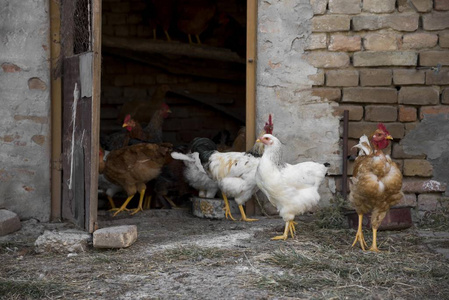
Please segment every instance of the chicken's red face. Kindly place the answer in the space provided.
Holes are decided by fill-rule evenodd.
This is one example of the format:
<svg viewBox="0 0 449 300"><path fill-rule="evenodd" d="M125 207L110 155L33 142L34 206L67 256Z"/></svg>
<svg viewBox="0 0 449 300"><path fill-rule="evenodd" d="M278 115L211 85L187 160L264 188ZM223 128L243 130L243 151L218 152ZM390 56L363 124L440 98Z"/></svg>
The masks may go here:
<svg viewBox="0 0 449 300"><path fill-rule="evenodd" d="M372 142L376 149L382 150L389 146L389 140L393 139L387 130L385 126L381 123L379 123L378 128L373 134L372 138Z"/></svg>
<svg viewBox="0 0 449 300"><path fill-rule="evenodd" d="M265 135L261 137L262 138L257 139L265 145L269 146L273 144L273 140L268 136Z"/></svg>
<svg viewBox="0 0 449 300"><path fill-rule="evenodd" d="M166 103L163 103L161 107L161 112L162 116L164 119L168 117L171 112L172 112L169 107Z"/></svg>
<svg viewBox="0 0 449 300"><path fill-rule="evenodd" d="M125 118L122 127L125 127L126 129L126 130L130 131L136 126L136 122L132 119L131 118L131 117L128 113Z"/></svg>

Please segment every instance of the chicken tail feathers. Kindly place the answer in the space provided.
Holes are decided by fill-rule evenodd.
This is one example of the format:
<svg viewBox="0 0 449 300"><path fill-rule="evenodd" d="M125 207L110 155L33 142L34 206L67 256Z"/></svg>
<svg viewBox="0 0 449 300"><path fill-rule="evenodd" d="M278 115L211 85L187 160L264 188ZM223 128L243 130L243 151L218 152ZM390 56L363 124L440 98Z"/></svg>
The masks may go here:
<svg viewBox="0 0 449 300"><path fill-rule="evenodd" d="M330 163L326 162L322 164L326 167L329 167L330 165Z"/></svg>
<svg viewBox="0 0 449 300"><path fill-rule="evenodd" d="M367 155L371 155L373 152L369 141L367 136L365 135L364 135L359 139L359 143L353 146L353 148L358 148L359 150L358 155L360 156Z"/></svg>
<svg viewBox="0 0 449 300"><path fill-rule="evenodd" d="M198 152L200 160L203 165L207 164L211 155L217 150L217 147L215 143L211 140L207 138L196 138L191 142L190 146L190 150L193 154L193 152Z"/></svg>
<svg viewBox="0 0 449 300"><path fill-rule="evenodd" d="M189 161L193 162L196 160L192 157L188 157L190 156L177 152L172 152L171 155L173 159L185 161Z"/></svg>

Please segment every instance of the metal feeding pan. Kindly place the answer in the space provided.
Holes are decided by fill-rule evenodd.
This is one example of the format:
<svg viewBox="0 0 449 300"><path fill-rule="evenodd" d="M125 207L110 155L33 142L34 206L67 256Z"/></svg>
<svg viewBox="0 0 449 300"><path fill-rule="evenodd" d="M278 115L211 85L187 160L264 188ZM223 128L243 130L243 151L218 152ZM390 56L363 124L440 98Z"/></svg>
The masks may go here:
<svg viewBox="0 0 449 300"><path fill-rule="evenodd" d="M381 224L378 230L399 230L409 228L413 225L411 214L411 207L392 207L386 215ZM358 225L358 214L354 211L348 211L346 214L348 221L349 227L352 228L357 229ZM371 216L369 213L368 215L364 215L362 227L371 229L371 224L370 220Z"/></svg>
<svg viewBox="0 0 449 300"><path fill-rule="evenodd" d="M220 198L209 198L193 197L189 199L191 199L192 203L192 211L193 215L201 218L220 219L225 219L224 200ZM233 199L229 199L229 201L231 212L234 218L236 218L236 215L240 215L237 203Z"/></svg>

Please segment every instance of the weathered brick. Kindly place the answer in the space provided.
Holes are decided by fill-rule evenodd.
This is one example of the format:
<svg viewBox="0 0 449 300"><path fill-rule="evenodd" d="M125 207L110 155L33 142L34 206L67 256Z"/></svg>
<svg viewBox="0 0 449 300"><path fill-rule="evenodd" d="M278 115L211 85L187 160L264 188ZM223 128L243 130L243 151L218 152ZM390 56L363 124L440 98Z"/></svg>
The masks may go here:
<svg viewBox="0 0 449 300"><path fill-rule="evenodd" d="M441 106L425 106L420 108L420 119L423 119L425 114L433 114L431 115L438 114L449 114L449 106L445 105Z"/></svg>
<svg viewBox="0 0 449 300"><path fill-rule="evenodd" d="M363 113L364 111L363 106L353 105L339 105L341 106L334 107L334 111L333 115L338 116L343 116L344 110L348 110L348 116L350 121L360 121L363 117Z"/></svg>
<svg viewBox="0 0 449 300"><path fill-rule="evenodd" d="M439 64L447 66L449 65L449 51L422 51L424 52L420 52L419 57L420 66L435 66Z"/></svg>
<svg viewBox="0 0 449 300"><path fill-rule="evenodd" d="M449 1L447 0L434 0L434 6L435 10L440 10L445 11L449 10Z"/></svg>
<svg viewBox="0 0 449 300"><path fill-rule="evenodd" d="M47 87L46 83L39 78L35 77L28 79L28 86L30 90L36 89L37 90L46 90L47 88Z"/></svg>
<svg viewBox="0 0 449 300"><path fill-rule="evenodd" d="M313 66L317 68L336 68L347 67L349 64L349 55L346 53L338 52L332 53L321 51L313 51L315 52L306 53L303 57Z"/></svg>
<svg viewBox="0 0 449 300"><path fill-rule="evenodd" d="M410 132L411 131L416 129L416 127L421 123L419 122L412 122L410 123L404 123L405 127L405 134L409 134Z"/></svg>
<svg viewBox="0 0 449 300"><path fill-rule="evenodd" d="M364 134L368 136L372 134L377 128L378 122L349 122L348 133L348 137L358 139ZM396 123L386 123L384 124L392 137L396 139L401 139L404 135L404 124L394 122Z"/></svg>
<svg viewBox="0 0 449 300"><path fill-rule="evenodd" d="M439 103L439 93L438 89L431 87L402 87L399 92L398 99L399 97L399 103L403 104L420 105L434 105Z"/></svg>
<svg viewBox="0 0 449 300"><path fill-rule="evenodd" d="M128 98L132 98L138 100L142 100L146 98L147 94L147 92L145 88L137 88L125 87L124 90L124 97Z"/></svg>
<svg viewBox="0 0 449 300"><path fill-rule="evenodd" d="M393 83L396 85L401 85L420 84L424 84L425 82L425 72L421 70L401 69L394 69L393 72Z"/></svg>
<svg viewBox="0 0 449 300"><path fill-rule="evenodd" d="M385 66L417 66L417 54L414 52L398 51L394 51L375 52L371 51L367 52L355 52L353 56L353 62L354 66L359 67Z"/></svg>
<svg viewBox="0 0 449 300"><path fill-rule="evenodd" d="M417 205L417 198L416 194L404 194L404 196L399 203L394 206L396 207L416 207Z"/></svg>
<svg viewBox="0 0 449 300"><path fill-rule="evenodd" d="M10 211L5 209L0 209L0 236L3 236L16 231L20 229L21 227L21 223L19 218L16 213Z"/></svg>
<svg viewBox="0 0 449 300"><path fill-rule="evenodd" d="M439 32L439 43L440 47L445 48L449 48L449 31Z"/></svg>
<svg viewBox="0 0 449 300"><path fill-rule="evenodd" d="M391 15L384 15L380 16L374 15L361 15L352 17L352 22L354 31L369 30L377 30L385 28L390 28L399 31L414 31L418 29L419 21L419 14L393 14Z"/></svg>
<svg viewBox="0 0 449 300"><path fill-rule="evenodd" d="M111 25L122 25L126 24L126 16L128 15L124 14L115 13L112 13L108 14L108 24Z"/></svg>
<svg viewBox="0 0 449 300"><path fill-rule="evenodd" d="M158 74L157 73L156 78L157 83L162 84L176 84L177 82L177 78L176 76L172 76L167 74Z"/></svg>
<svg viewBox="0 0 449 300"><path fill-rule="evenodd" d="M431 11L432 7L432 0L410 0L413 5L418 12L427 12Z"/></svg>
<svg viewBox="0 0 449 300"><path fill-rule="evenodd" d="M398 120L401 122L413 122L417 120L417 109L414 107L410 106L406 106L400 105L399 108L399 113Z"/></svg>
<svg viewBox="0 0 449 300"><path fill-rule="evenodd" d="M426 14L422 16L423 24L423 29L426 30L440 30L444 29L449 28L449 12L442 12L434 11L434 12L427 14Z"/></svg>
<svg viewBox="0 0 449 300"><path fill-rule="evenodd" d="M432 70L428 70L424 73L426 73L426 84L429 85L445 85L449 84L449 69L443 69L436 73L436 72Z"/></svg>
<svg viewBox="0 0 449 300"><path fill-rule="evenodd" d="M385 51L398 50L401 36L393 33L372 33L366 35L363 40L364 49L367 51Z"/></svg>
<svg viewBox="0 0 449 300"><path fill-rule="evenodd" d="M143 86L155 85L156 83L156 77L153 75L146 75L141 73L135 76L135 83L138 85L145 85Z"/></svg>
<svg viewBox="0 0 449 300"><path fill-rule="evenodd" d="M445 88L442 93L442 97L441 102L444 104L449 104L449 88Z"/></svg>
<svg viewBox="0 0 449 300"><path fill-rule="evenodd" d="M413 176L428 177L432 176L433 172L433 168L431 164L427 160L423 159L405 159L404 162L403 171L403 175L406 176Z"/></svg>
<svg viewBox="0 0 449 300"><path fill-rule="evenodd" d="M96 248L125 248L131 246L137 239L137 225L124 225L120 226L109 227L100 229L93 232L93 246Z"/></svg>
<svg viewBox="0 0 449 300"><path fill-rule="evenodd" d="M363 3L363 12L380 13L390 13L394 11L395 9L395 0L364 0Z"/></svg>
<svg viewBox="0 0 449 300"><path fill-rule="evenodd" d="M129 86L133 85L134 81L134 77L131 75L117 75L114 80L114 85L117 86Z"/></svg>
<svg viewBox="0 0 449 300"><path fill-rule="evenodd" d="M327 34L325 33L316 33L310 35L307 40L307 44L305 48L305 50L309 50L326 49L327 47Z"/></svg>
<svg viewBox="0 0 449 300"><path fill-rule="evenodd" d="M127 23L131 25L131 24L134 25L141 24L143 22L143 18L142 14L138 14L134 13L135 14L128 14L127 19Z"/></svg>
<svg viewBox="0 0 449 300"><path fill-rule="evenodd" d="M111 11L115 13L129 13L130 11L130 3L128 2L121 2L117 3L112 6L111 7Z"/></svg>
<svg viewBox="0 0 449 300"><path fill-rule="evenodd" d="M310 0L310 3L312 7L314 15L321 15L325 13L326 11L328 0Z"/></svg>
<svg viewBox="0 0 449 300"><path fill-rule="evenodd" d="M413 33L411 34L407 34L403 36L402 45L402 49L413 49L430 48L435 47L438 41L438 35L430 33Z"/></svg>
<svg viewBox="0 0 449 300"><path fill-rule="evenodd" d="M326 32L345 31L349 31L350 27L350 16L338 15L328 15L324 16L318 16L312 18L312 32Z"/></svg>
<svg viewBox="0 0 449 300"><path fill-rule="evenodd" d="M435 211L441 208L441 201L444 201L445 197L440 194L436 193L430 193L428 194L422 194L418 195L418 201L417 199L418 206L418 210L421 211Z"/></svg>
<svg viewBox="0 0 449 300"><path fill-rule="evenodd" d="M311 94L312 96L316 96L322 99L322 100L333 101L340 101L341 97L341 90L337 88L312 88L312 92Z"/></svg>
<svg viewBox="0 0 449 300"><path fill-rule="evenodd" d="M320 70L318 70L316 74L309 75L308 78L311 82L312 85L324 85L325 81L325 75L324 71Z"/></svg>
<svg viewBox="0 0 449 300"><path fill-rule="evenodd" d="M332 70L326 72L326 85L329 86L358 86L359 78L359 74L357 70Z"/></svg>
<svg viewBox="0 0 449 300"><path fill-rule="evenodd" d="M359 0L329 0L329 5L328 3L329 11L330 13L335 14L359 14L361 11L361 1Z"/></svg>
<svg viewBox="0 0 449 300"><path fill-rule="evenodd" d="M367 121L388 122L396 121L397 119L397 108L394 106L372 105L367 105L365 108L365 120Z"/></svg>
<svg viewBox="0 0 449 300"><path fill-rule="evenodd" d="M334 35L332 35L330 39L329 48L327 48L331 51L342 51L349 52L360 51L361 49L361 37L359 36Z"/></svg>
<svg viewBox="0 0 449 300"><path fill-rule="evenodd" d="M444 192L446 189L447 185L444 183L433 180L423 179L408 178L404 178L403 180L403 184L402 188L403 192L408 193L418 193L439 192Z"/></svg>
<svg viewBox="0 0 449 300"><path fill-rule="evenodd" d="M397 103L397 90L393 88L370 88L366 87L366 88L361 87L359 88L344 88L343 93L342 102L370 103Z"/></svg>
<svg viewBox="0 0 449 300"><path fill-rule="evenodd" d="M413 6L410 1L411 0L397 0L398 12L402 13L407 12L416 12L415 8Z"/></svg>
<svg viewBox="0 0 449 300"><path fill-rule="evenodd" d="M398 143L394 143L393 146L392 153L392 157L396 159L423 159L427 156L424 154L410 154L405 151L402 145Z"/></svg>
<svg viewBox="0 0 449 300"><path fill-rule="evenodd" d="M2 66L3 72L8 73L20 72L21 70L22 69L18 66L14 64L10 63L2 63L1 68Z"/></svg>
<svg viewBox="0 0 449 300"><path fill-rule="evenodd" d="M363 86L387 86L391 85L392 77L392 70L390 69L362 69L364 70L360 70L360 85Z"/></svg>

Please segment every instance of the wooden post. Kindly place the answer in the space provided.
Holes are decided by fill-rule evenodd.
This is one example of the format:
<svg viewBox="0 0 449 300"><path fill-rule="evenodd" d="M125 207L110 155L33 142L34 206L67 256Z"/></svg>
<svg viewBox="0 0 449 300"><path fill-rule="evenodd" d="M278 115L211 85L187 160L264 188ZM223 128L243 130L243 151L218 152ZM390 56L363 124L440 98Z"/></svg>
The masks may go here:
<svg viewBox="0 0 449 300"><path fill-rule="evenodd" d="M258 10L257 8L258 0L247 0L247 46L246 79L246 149L249 150L255 142L256 136L255 120L256 118L256 77L257 55L256 51L257 39L257 16ZM253 198L246 203L246 214L250 216L255 214L255 204Z"/></svg>

